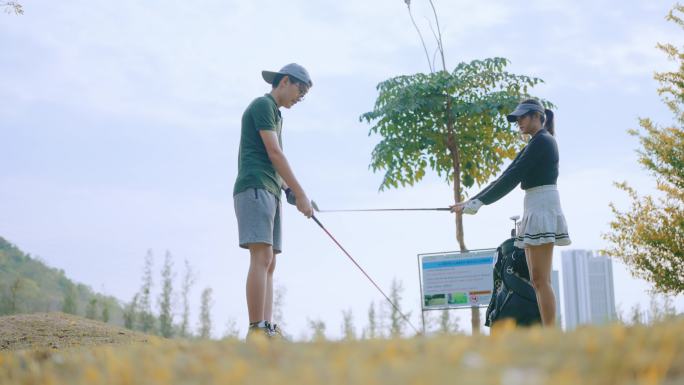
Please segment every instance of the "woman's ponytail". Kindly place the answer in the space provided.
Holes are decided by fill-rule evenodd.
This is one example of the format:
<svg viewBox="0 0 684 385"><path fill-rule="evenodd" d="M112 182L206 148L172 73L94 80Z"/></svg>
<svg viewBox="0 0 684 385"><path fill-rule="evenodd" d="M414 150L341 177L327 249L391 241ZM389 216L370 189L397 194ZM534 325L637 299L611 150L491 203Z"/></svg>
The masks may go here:
<svg viewBox="0 0 684 385"><path fill-rule="evenodd" d="M551 109L545 109L545 118L544 127L550 134L555 136L554 119L554 115Z"/></svg>

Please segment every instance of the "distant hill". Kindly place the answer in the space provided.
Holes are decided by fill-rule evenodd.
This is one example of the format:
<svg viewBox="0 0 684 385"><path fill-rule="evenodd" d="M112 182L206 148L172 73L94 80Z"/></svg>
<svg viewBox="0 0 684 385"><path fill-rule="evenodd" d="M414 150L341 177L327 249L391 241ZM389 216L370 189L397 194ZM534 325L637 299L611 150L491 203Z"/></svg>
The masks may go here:
<svg viewBox="0 0 684 385"><path fill-rule="evenodd" d="M118 299L100 294L83 284L75 282L67 278L63 270L50 267L40 260L24 252L0 236L0 316L5 315L60 311L120 326L124 326L122 305Z"/></svg>

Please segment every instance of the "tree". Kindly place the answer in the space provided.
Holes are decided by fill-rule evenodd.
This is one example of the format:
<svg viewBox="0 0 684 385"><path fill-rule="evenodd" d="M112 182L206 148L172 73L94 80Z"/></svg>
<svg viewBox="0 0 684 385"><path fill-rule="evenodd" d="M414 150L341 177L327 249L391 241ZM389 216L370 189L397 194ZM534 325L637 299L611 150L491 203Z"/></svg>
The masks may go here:
<svg viewBox="0 0 684 385"><path fill-rule="evenodd" d="M632 307L630 316L631 324L634 325L640 325L644 323L644 314L641 308L640 304L637 304Z"/></svg>
<svg viewBox="0 0 684 385"><path fill-rule="evenodd" d="M11 297L9 287L3 284L1 290L2 290L0 300L0 315L4 315L13 314L14 310L14 304Z"/></svg>
<svg viewBox="0 0 684 385"><path fill-rule="evenodd" d="M325 333L326 325L323 321L319 319L315 320L307 319L310 328L312 332L311 341L324 341L326 338Z"/></svg>
<svg viewBox="0 0 684 385"><path fill-rule="evenodd" d="M513 158L523 143L516 132L512 130L505 117L527 93L527 87L536 84L541 80L506 72L507 58L493 58L459 64L453 72L442 71L437 73L394 77L378 85L379 94L374 110L361 115L361 119L374 124L370 130L370 134L378 134L383 138L375 147L372 153L371 167L373 171L386 170L379 190L393 187L413 185L424 177L428 167L453 185L454 202L461 202L464 198L463 186L469 188L475 184L482 185L498 172L505 159ZM459 213L456 217L456 238L462 251L467 251L464 239L462 217Z"/></svg>
<svg viewBox="0 0 684 385"><path fill-rule="evenodd" d="M159 297L159 314L160 332L163 337L170 338L173 336L173 313L172 309L173 279L173 273L172 269L173 263L171 254L167 251L161 274L162 278L162 290Z"/></svg>
<svg viewBox="0 0 684 385"><path fill-rule="evenodd" d="M442 70L435 73L435 60L431 60L421 33L412 16L410 0L405 0L411 20L420 37L431 72L391 78L380 83L377 87L379 93L372 111L362 114L360 119L372 124L369 135L378 134L383 138L374 148L370 167L375 172L381 170L385 172L380 189L412 186L423 178L428 167L453 186L454 203L462 202L467 194L464 190L476 184L482 185L499 172L504 160L513 158L524 143L505 117L522 99L530 97L528 89L543 81L537 78L513 74L506 71L508 60L504 58L492 58L459 63L451 73L447 68L439 19L433 2L429 0L437 30L430 26L437 45L434 56L440 54ZM467 251L464 236L462 214L455 214L455 237L462 252ZM479 331L479 308L474 306L472 321L474 334ZM552 103L542 100L543 106L552 107Z"/></svg>
<svg viewBox="0 0 684 385"><path fill-rule="evenodd" d="M30 312L35 309L40 295L40 289L36 282L31 279L20 277L15 277L9 286L6 293L3 292L2 310L0 314L10 314Z"/></svg>
<svg viewBox="0 0 684 385"><path fill-rule="evenodd" d="M76 288L73 284L69 284L64 290L64 296L62 308L62 312L64 313L76 315L78 310L77 307L77 293Z"/></svg>
<svg viewBox="0 0 684 385"><path fill-rule="evenodd" d="M481 186L499 171L504 160L513 158L523 143L506 119L506 115L527 95L528 88L540 83L541 79L509 73L505 70L509 60L502 58L491 58L458 64L451 73L447 70L438 18L434 6L431 2L438 31L435 36L442 61L442 71L435 72L428 56L431 73L399 76L381 82L378 86L379 93L373 110L362 114L360 120L373 124L369 134L378 134L383 138L375 147L372 153L371 167L373 171L385 170L380 189L412 186L423 178L428 167L453 185L453 196L456 204L464 199L463 187L470 188L476 183ZM467 250L464 240L462 215L458 214L456 218L456 238L462 252ZM410 1L405 1L411 15Z"/></svg>
<svg viewBox="0 0 684 385"><path fill-rule="evenodd" d="M284 319L283 311L285 303L284 299L287 292L287 287L280 285L276 285L276 288L274 292L273 308L272 313L272 322L279 325L282 330L286 325Z"/></svg>
<svg viewBox="0 0 684 385"><path fill-rule="evenodd" d="M390 337L401 337L403 334L407 322L402 315L401 306L403 287L402 282L394 278L391 287L389 296L391 300L396 306L396 307L388 305L389 307L389 317ZM410 317L410 312L405 316Z"/></svg>
<svg viewBox="0 0 684 385"><path fill-rule="evenodd" d="M200 337L205 339L209 339L211 335L212 324L211 319L211 308L213 305L211 297L212 297L212 288L205 288L201 295L201 307L200 312L199 333Z"/></svg>
<svg viewBox="0 0 684 385"><path fill-rule="evenodd" d="M7 314L11 312L45 312L66 310L70 313L75 313L83 311L82 315L86 315L89 300L96 297L98 302L108 301L111 307L110 309L118 314L122 310L114 298L101 295L94 292L90 287L75 282L66 277L63 270L50 267L38 257L25 253L0 236L0 314Z"/></svg>
<svg viewBox="0 0 684 385"><path fill-rule="evenodd" d="M124 308L123 315L125 328L132 330L135 328L135 323L138 318L139 297L139 293L136 293L130 303L127 304Z"/></svg>
<svg viewBox="0 0 684 385"><path fill-rule="evenodd" d="M3 8L6 13L10 14L14 13L16 15L21 15L24 13L22 5L17 2L13 1L0 1L0 8Z"/></svg>
<svg viewBox="0 0 684 385"><path fill-rule="evenodd" d="M240 330L237 326L237 321L233 318L229 318L226 324L226 328L224 333L223 335L223 339L238 339L240 334Z"/></svg>
<svg viewBox="0 0 684 385"><path fill-rule="evenodd" d="M14 281L9 288L8 305L8 314L13 314L19 312L18 309L20 303L21 303L19 298L22 287L22 283L23 279L21 277L17 277Z"/></svg>
<svg viewBox="0 0 684 385"><path fill-rule="evenodd" d="M374 338L378 337L378 333L377 318L374 301L369 305L368 316L368 326L364 333L364 338L374 339Z"/></svg>
<svg viewBox="0 0 684 385"><path fill-rule="evenodd" d="M672 298L666 296L662 296L661 301L658 300L658 296L652 292L650 300L648 314L649 323L653 324L667 320L672 318L677 315L677 311L673 304Z"/></svg>
<svg viewBox="0 0 684 385"><path fill-rule="evenodd" d="M353 317L352 310L351 309L344 311L343 309L342 314L343 318L342 329L343 338L346 340L352 340L356 339L356 333L355 328L353 322Z"/></svg>
<svg viewBox="0 0 684 385"><path fill-rule="evenodd" d="M97 298L91 298L86 306L86 314L85 314L87 319L95 320L97 317Z"/></svg>
<svg viewBox="0 0 684 385"><path fill-rule="evenodd" d="M191 289L195 282L196 278L194 273L187 259L184 262L185 266L185 270L182 283L182 291L181 295L183 304L182 319L179 333L181 337L189 337L189 314L190 310L189 301L189 293Z"/></svg>
<svg viewBox="0 0 684 385"><path fill-rule="evenodd" d="M102 307L101 318L102 322L107 323L109 322L110 318L110 305L109 301L106 300L102 302Z"/></svg>
<svg viewBox="0 0 684 385"><path fill-rule="evenodd" d="M155 328L155 319L151 309L151 292L153 284L152 274L153 258L152 250L148 250L145 258L145 262L143 274L143 280L138 303L139 329L146 333L153 333Z"/></svg>
<svg viewBox="0 0 684 385"><path fill-rule="evenodd" d="M642 148L638 150L639 162L655 179L659 197L654 197L650 195L640 196L635 189L625 182L614 184L620 189L626 192L631 200L631 207L624 212L617 209L612 202L610 206L615 218L610 224L611 231L603 236L612 243L609 249L604 252L623 261L634 276L644 279L652 284L656 292L675 295L684 293L684 49L679 49L670 44L658 44L659 48L680 65L676 71L655 74L655 79L661 84L658 93L675 116L675 122L672 126L661 128L647 118L640 119L639 123L643 131L633 129L628 131L630 135L638 137ZM684 28L684 20L674 13L684 14L684 6L676 5L665 18Z"/></svg>
<svg viewBox="0 0 684 385"><path fill-rule="evenodd" d="M458 318L452 319L451 314L449 309L442 309L439 320L439 327L438 331L443 334L449 334L458 332L459 328L458 327Z"/></svg>

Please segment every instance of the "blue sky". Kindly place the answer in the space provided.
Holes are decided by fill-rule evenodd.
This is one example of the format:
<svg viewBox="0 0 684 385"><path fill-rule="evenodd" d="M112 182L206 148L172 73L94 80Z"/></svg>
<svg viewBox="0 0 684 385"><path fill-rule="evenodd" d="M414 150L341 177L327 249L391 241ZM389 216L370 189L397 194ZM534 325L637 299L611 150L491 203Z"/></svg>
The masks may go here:
<svg viewBox="0 0 684 385"><path fill-rule="evenodd" d="M3 151L0 172L0 235L94 288L128 301L138 288L145 252L154 249L158 268L167 249L173 253L178 270L186 258L200 273L194 296L198 301L201 288L210 286L215 290L214 333L220 335L229 317L245 324L244 280L249 255L239 248L231 194L236 171L240 116L248 102L269 90L259 73L295 61L307 67L316 83L304 102L284 112L284 149L301 183L322 208L390 207L435 207L450 204L451 187L431 173L418 186L378 193L381 176L368 170L370 154L378 138L368 136L369 126L358 121L358 115L373 108L376 83L393 76L427 71L427 64L402 0L290 1L285 9L279 1L164 1L26 1L24 16L0 14L0 131ZM657 95L653 73L674 67L655 46L659 41L682 45L681 30L663 19L672 4L662 1L465 1L437 1L449 68L462 61L498 56L512 60L508 70L545 79L532 93L556 103L558 141L561 153L560 193L573 241L571 248L598 249L607 246L599 234L608 230L611 201L626 209L627 199L611 182L627 180L643 192L653 192L653 181L636 163L637 142L625 130L638 127L638 117L649 117L665 125L672 119ZM287 289L284 313L291 334L299 335L309 319L324 319L332 336L340 335L341 309L353 309L357 328L364 325L368 304L381 298L312 221L285 207L285 250L276 269L277 283ZM405 307L419 317L416 254L456 249L453 217L443 213L320 215L321 220L382 286L388 288L394 276L405 283ZM518 190L464 222L468 248L494 247L508 234L509 216L522 212L522 192ZM636 303L647 304L646 284L630 278L618 264L615 275L616 301L626 310ZM426 1L413 1L414 16L428 34ZM675 303L681 311L684 303L680 297Z"/></svg>

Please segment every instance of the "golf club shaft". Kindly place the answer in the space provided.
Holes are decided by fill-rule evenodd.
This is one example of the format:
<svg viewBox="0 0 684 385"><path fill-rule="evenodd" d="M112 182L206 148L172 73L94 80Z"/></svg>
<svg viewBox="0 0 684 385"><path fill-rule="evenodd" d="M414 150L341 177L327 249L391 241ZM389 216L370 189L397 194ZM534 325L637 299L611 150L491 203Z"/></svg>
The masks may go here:
<svg viewBox="0 0 684 385"><path fill-rule="evenodd" d="M391 300L384 292L366 272L356 261L333 236L313 214L311 218L323 229L323 230L334 242L346 255L357 267L375 287L385 298L402 317L414 330L417 334L421 334L419 331L403 313Z"/></svg>
<svg viewBox="0 0 684 385"><path fill-rule="evenodd" d="M371 212L394 211L450 211L450 208L394 208L392 209L349 209L327 210L318 210L316 211L326 213L339 212Z"/></svg>

